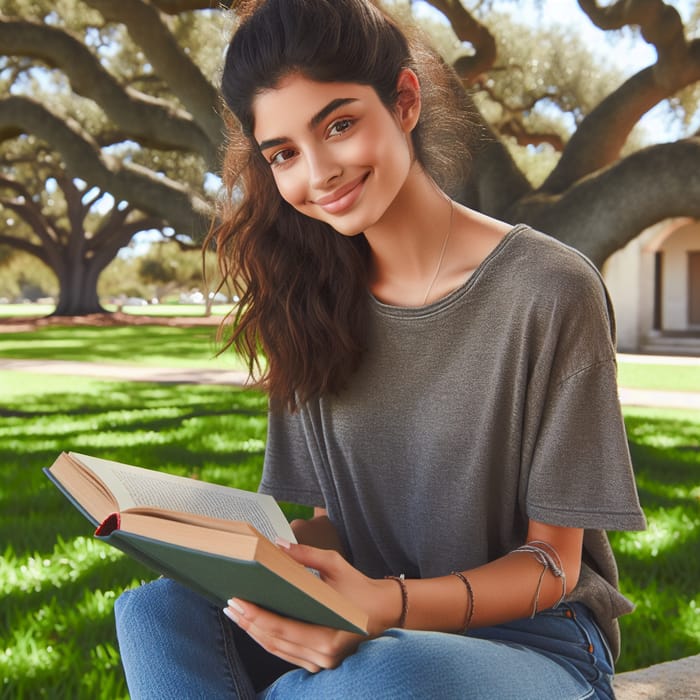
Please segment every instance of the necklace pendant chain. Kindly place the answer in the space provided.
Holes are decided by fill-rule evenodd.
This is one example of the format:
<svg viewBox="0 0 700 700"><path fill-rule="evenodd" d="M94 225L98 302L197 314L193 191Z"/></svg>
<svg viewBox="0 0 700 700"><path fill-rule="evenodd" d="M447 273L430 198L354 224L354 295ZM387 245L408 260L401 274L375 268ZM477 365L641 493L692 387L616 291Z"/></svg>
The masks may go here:
<svg viewBox="0 0 700 700"><path fill-rule="evenodd" d="M450 215L448 228L444 237L437 265L435 271L426 291L423 300L422 305L425 306L434 285L439 275L442 265L448 241L450 237L452 230L454 210L454 204L451 199L449 200L450 206Z"/></svg>

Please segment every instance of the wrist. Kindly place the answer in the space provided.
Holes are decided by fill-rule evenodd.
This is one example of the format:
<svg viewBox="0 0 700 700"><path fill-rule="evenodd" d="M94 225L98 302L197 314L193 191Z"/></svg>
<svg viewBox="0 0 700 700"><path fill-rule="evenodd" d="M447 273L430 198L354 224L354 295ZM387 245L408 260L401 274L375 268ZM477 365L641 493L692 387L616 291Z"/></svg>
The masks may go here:
<svg viewBox="0 0 700 700"><path fill-rule="evenodd" d="M408 609L408 601L406 583L402 577L387 577L381 580L375 580L376 589L375 602L375 613L373 617L373 633L379 634L390 628L400 628L405 626L406 616Z"/></svg>

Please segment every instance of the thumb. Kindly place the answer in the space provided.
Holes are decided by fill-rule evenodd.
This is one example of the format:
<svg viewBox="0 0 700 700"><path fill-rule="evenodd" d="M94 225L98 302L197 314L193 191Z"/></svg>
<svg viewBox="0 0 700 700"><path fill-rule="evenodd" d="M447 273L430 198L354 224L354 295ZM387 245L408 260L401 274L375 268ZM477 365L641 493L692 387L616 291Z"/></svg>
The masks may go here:
<svg viewBox="0 0 700 700"><path fill-rule="evenodd" d="M317 570L326 576L330 575L335 572L340 562L344 561L339 553L333 550L322 549L308 545L298 544L294 544L282 539L278 538L275 543L290 555L297 562L307 567Z"/></svg>

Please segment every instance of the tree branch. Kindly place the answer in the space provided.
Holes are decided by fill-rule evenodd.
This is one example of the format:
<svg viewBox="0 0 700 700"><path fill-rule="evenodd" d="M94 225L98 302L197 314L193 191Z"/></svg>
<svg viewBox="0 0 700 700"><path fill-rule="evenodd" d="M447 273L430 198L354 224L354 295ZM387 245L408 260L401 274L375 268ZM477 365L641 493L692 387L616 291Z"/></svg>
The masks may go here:
<svg viewBox="0 0 700 700"><path fill-rule="evenodd" d="M78 40L63 30L27 20L15 20L0 16L0 43L5 54L26 56L42 60L51 66L60 68L68 77L75 92L93 100L104 110L107 115L129 137L145 145L157 148L186 150L201 154L210 165L217 161L217 150L220 140L212 141L185 111L176 109L165 101L157 99L128 87L124 88L109 72L104 69L95 55Z"/></svg>
<svg viewBox="0 0 700 700"><path fill-rule="evenodd" d="M123 163L114 157L102 154L94 141L75 121L59 119L42 105L26 97L14 96L0 100L0 140L4 140L7 134L15 134L19 128L24 133L32 133L53 145L61 154L69 173L109 192L118 199L127 201L142 210L161 217L182 233L196 237L208 229L211 214L209 206L203 199L169 178L157 176L147 169L135 164Z"/></svg>
<svg viewBox="0 0 700 700"><path fill-rule="evenodd" d="M151 4L155 6L162 12L166 14L174 15L189 11L211 9L227 9L233 4L231 0L225 0L221 3L216 0L151 0Z"/></svg>
<svg viewBox="0 0 700 700"><path fill-rule="evenodd" d="M586 116L570 139L557 165L540 188L544 192L555 194L566 190L571 184L617 160L630 132L647 111L672 94L660 87L655 81L653 67L641 71L624 82L618 89L611 93L593 110Z"/></svg>
<svg viewBox="0 0 700 700"><path fill-rule="evenodd" d="M102 229L91 239L90 243L98 243L89 247L90 254L94 254L94 260L101 269L113 260L119 249L127 245L136 233L153 228L159 228L163 226L163 220L157 217L143 217L112 229Z"/></svg>
<svg viewBox="0 0 700 700"><path fill-rule="evenodd" d="M559 162L540 189L544 192L555 194L563 191L573 183L617 160L630 132L646 112L684 87L700 80L700 40L685 43L681 19L676 11L659 0L629 0L618 2L607 8L599 8L594 0L579 0L579 6L602 28L617 28L633 22L645 26L648 37L655 37L660 62L637 73L604 99L581 123L567 145ZM652 28L653 21L659 21L663 27Z"/></svg>
<svg viewBox="0 0 700 700"><path fill-rule="evenodd" d="M11 178L0 176L0 188L10 189L17 193L19 200L2 199L0 201L4 207L12 210L28 224L44 246L50 248L56 245L60 236L52 221L46 217L39 207L34 201L31 194L23 184Z"/></svg>
<svg viewBox="0 0 700 700"><path fill-rule="evenodd" d="M48 264L48 261L43 246L34 244L27 240L0 233L0 243L8 246L14 249L20 250L38 258Z"/></svg>
<svg viewBox="0 0 700 700"><path fill-rule="evenodd" d="M453 30L460 42L472 44L475 54L468 56L464 56L458 59L453 66L464 83L471 84L481 75L491 69L496 59L497 51L495 39L487 27L477 21L469 11L465 9L459 0L425 0L431 5L444 14L452 26Z"/></svg>
<svg viewBox="0 0 700 700"><path fill-rule="evenodd" d="M558 152L562 152L565 147L565 143L562 137L558 134L554 132L530 132L519 119L511 118L499 124L499 133L503 136L509 136L515 139L519 146L537 146L547 144L551 146Z"/></svg>
<svg viewBox="0 0 700 700"><path fill-rule="evenodd" d="M614 252L621 248L647 228L668 218L683 216L700 218L700 138L691 138L672 143L659 144L639 151L573 186L565 194L556 196L535 195L522 201L517 207L518 220L525 221L545 232L553 235L585 253L599 266Z"/></svg>
<svg viewBox="0 0 700 700"><path fill-rule="evenodd" d="M219 112L220 98L217 90L206 78L195 63L190 59L177 42L163 20L157 7L141 0L86 0L87 4L96 9L109 21L123 23L127 28L130 35L143 50L153 67L155 73L163 79L204 131L216 150L223 144L224 126Z"/></svg>
<svg viewBox="0 0 700 700"><path fill-rule="evenodd" d="M662 85L666 85L673 93L686 84L687 78L682 69L688 62L692 44L686 41L683 21L677 10L661 0L618 0L608 7L599 7L596 0L579 0L579 6L596 26L604 30L614 30L630 25L640 26L642 37L656 48L658 59L656 66L656 79ZM694 73L693 69L689 65L687 69Z"/></svg>
<svg viewBox="0 0 700 700"><path fill-rule="evenodd" d="M73 240L78 236L84 238L85 234L84 227L84 220L88 209L83 205L81 192L75 185L70 177L62 170L54 174L54 176L63 193L66 204L66 215L69 223L70 233L65 237L69 240Z"/></svg>

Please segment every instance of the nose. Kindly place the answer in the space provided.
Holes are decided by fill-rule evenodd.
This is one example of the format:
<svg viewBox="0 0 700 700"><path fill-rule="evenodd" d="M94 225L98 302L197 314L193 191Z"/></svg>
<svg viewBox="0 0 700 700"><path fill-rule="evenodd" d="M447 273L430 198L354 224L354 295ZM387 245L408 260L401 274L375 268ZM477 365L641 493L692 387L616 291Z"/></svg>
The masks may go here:
<svg viewBox="0 0 700 700"><path fill-rule="evenodd" d="M309 177L309 184L314 189L323 189L329 185L335 178L342 174L342 167L332 155L330 149L322 148L317 148L307 153L307 158Z"/></svg>

